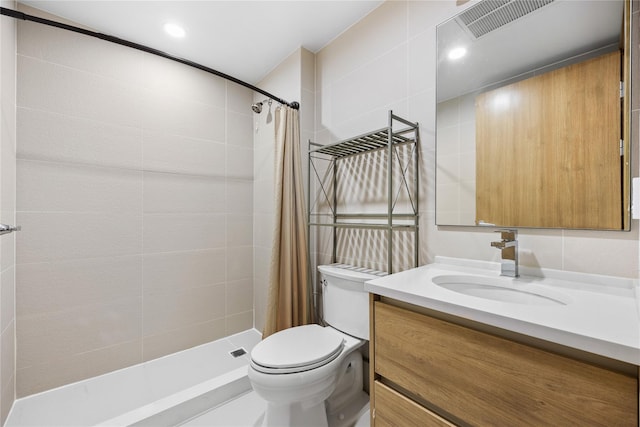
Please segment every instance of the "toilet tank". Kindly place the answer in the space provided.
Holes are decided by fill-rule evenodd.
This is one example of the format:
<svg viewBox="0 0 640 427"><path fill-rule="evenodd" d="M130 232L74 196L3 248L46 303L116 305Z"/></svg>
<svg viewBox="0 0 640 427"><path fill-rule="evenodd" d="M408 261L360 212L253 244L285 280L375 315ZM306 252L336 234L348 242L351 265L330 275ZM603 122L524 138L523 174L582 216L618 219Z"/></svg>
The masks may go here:
<svg viewBox="0 0 640 427"><path fill-rule="evenodd" d="M338 264L317 266L321 276L321 281L323 301L323 318L326 323L336 329L348 334L365 340L369 339L369 295L364 289L365 282L382 276L386 273Z"/></svg>

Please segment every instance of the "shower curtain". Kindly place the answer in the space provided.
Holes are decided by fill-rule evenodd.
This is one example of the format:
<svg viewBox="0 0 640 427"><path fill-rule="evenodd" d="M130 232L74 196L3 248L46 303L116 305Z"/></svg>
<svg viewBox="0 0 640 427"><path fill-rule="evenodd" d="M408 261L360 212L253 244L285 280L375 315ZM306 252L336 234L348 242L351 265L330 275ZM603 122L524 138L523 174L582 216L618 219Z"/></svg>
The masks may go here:
<svg viewBox="0 0 640 427"><path fill-rule="evenodd" d="M286 106L281 106L276 111L275 196L275 227L271 260L266 320L263 338L281 330L314 322L312 313L307 248L307 229L300 150L299 111Z"/></svg>

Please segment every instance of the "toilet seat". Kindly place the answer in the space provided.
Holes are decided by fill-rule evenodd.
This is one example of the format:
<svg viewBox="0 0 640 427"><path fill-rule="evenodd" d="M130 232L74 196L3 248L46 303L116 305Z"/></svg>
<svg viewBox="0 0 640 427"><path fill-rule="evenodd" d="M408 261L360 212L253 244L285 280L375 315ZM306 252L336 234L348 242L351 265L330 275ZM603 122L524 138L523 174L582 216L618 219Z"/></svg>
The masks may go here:
<svg viewBox="0 0 640 427"><path fill-rule="evenodd" d="M256 345L251 353L251 366L257 371L270 374L287 374L305 371L317 368L326 364L338 357L344 348L345 342L341 335L330 329L313 324L290 328L279 332L268 337Z"/></svg>

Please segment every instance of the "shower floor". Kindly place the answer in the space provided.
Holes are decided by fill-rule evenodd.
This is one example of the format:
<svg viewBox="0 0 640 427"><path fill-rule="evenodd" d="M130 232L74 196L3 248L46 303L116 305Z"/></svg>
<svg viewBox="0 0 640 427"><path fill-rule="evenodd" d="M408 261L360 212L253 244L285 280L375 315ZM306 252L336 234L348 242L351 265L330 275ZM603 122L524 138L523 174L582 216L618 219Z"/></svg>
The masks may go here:
<svg viewBox="0 0 640 427"><path fill-rule="evenodd" d="M234 401L250 392L251 388L247 375L248 355L261 338L258 330L247 331L147 362L20 399L15 402L6 422L6 427L41 426L178 426L189 420L197 421L193 417ZM230 352L242 347L247 353L235 358Z"/></svg>
<svg viewBox="0 0 640 427"><path fill-rule="evenodd" d="M12 409L6 422L6 427L81 426L136 426L169 427L186 426L231 427L240 426L247 427L260 426L267 403L252 391L247 374L251 349L261 340L258 330L249 330L244 332L190 349L127 368L17 400ZM352 404L354 413L361 414L367 399ZM229 352L242 347L247 353L235 358ZM333 426L344 424L329 422Z"/></svg>

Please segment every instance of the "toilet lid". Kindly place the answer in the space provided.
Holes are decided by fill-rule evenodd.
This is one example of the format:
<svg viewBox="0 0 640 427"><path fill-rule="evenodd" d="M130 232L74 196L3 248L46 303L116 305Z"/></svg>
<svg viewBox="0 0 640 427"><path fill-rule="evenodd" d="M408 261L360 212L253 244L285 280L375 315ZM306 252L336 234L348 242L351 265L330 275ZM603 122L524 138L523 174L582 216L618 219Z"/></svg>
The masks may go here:
<svg viewBox="0 0 640 427"><path fill-rule="evenodd" d="M258 370L272 372L277 369L282 373L289 373L317 367L329 362L339 355L344 345L344 341L342 337L330 329L313 324L286 329L268 337L256 345L251 352L252 365Z"/></svg>

